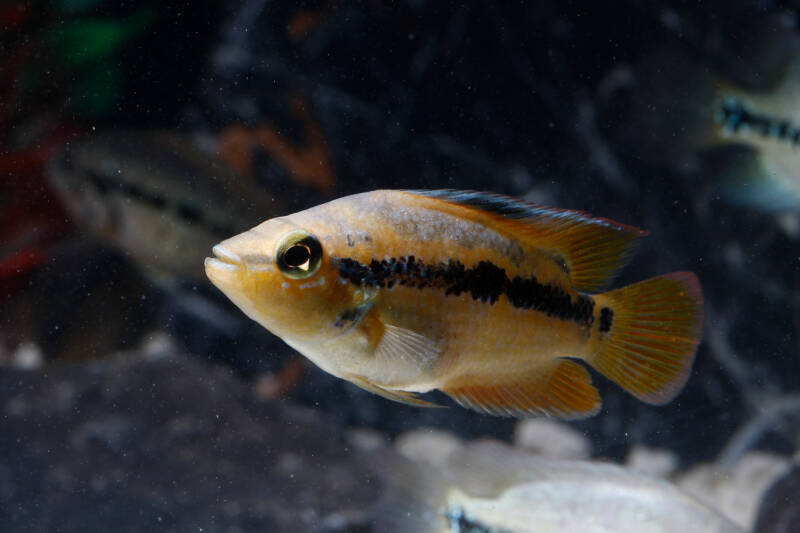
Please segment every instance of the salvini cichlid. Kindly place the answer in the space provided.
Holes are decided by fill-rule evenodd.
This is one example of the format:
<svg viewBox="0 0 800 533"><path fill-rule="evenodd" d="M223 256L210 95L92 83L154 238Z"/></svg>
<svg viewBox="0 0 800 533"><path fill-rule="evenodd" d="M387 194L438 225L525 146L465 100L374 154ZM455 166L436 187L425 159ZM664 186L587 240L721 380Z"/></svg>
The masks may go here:
<svg viewBox="0 0 800 533"><path fill-rule="evenodd" d="M264 214L277 212L284 204L275 191L261 189L220 161L195 148L188 139L176 133L163 131L131 131L103 132L75 140L52 158L48 170L48 177L71 217L82 231L119 249L134 261L150 279L168 287L181 280L205 281L201 265L209 247L226 236L246 229L263 220Z"/></svg>
<svg viewBox="0 0 800 533"><path fill-rule="evenodd" d="M398 454L379 449L373 462L384 480L385 487L375 513L374 532L379 533L415 532L421 533L744 533L735 524L666 481L615 465L597 462L553 460L538 456L492 441L479 441L454 450L439 463L431 464L408 460Z"/></svg>
<svg viewBox="0 0 800 533"><path fill-rule="evenodd" d="M768 69L770 75L754 76L769 81L757 90L739 85L708 68L673 52L659 51L649 55L640 70L639 82L627 130L630 144L645 158L686 168L688 156L694 153L710 156L720 177L717 189L723 199L732 203L755 207L767 213L800 209L800 91L800 39L795 28L770 28L766 31L775 34L752 61L759 63L776 63L775 55L782 57L781 66Z"/></svg>
<svg viewBox="0 0 800 533"><path fill-rule="evenodd" d="M205 259L206 272L211 281L246 313L326 371L384 397L415 405L431 405L414 394L439 389L467 408L498 415L519 416L540 413L566 418L586 417L599 411L601 401L583 361L643 401L658 405L670 401L686 383L701 333L703 316L701 288L692 272L673 273L602 294L595 294L627 259L643 231L574 211L547 208L496 195L476 192L380 190L346 197L284 217L269 220L212 248L216 257Z"/></svg>

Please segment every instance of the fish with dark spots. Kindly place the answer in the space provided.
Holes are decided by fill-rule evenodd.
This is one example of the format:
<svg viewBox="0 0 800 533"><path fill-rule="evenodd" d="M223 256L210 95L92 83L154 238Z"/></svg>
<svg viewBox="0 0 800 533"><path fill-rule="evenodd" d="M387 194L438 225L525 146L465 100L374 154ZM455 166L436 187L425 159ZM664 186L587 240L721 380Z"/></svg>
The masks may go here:
<svg viewBox="0 0 800 533"><path fill-rule="evenodd" d="M163 132L113 131L74 140L52 159L48 168L49 179L73 220L84 234L93 236L122 251L152 280L169 290L183 280L197 282L203 279L202 262L208 248L225 237L243 231L257 223L266 214L275 212L281 203L279 191L267 191L234 172L219 161L205 154L179 135Z"/></svg>
<svg viewBox="0 0 800 533"><path fill-rule="evenodd" d="M465 445L457 444L439 457L435 462L383 450L376 452L373 459L384 488L378 504L372 531L376 533L736 533L744 533L737 525L668 481L602 461L555 460L495 441L486 439ZM796 533L797 529L775 529L774 533Z"/></svg>
<svg viewBox="0 0 800 533"><path fill-rule="evenodd" d="M637 95L627 112L628 120L622 121L620 141L638 157L683 170L691 159L699 157L710 175L717 175L714 195L723 201L753 208L769 213L796 212L800 207L800 106L796 105L800 97L800 36L793 24L771 26L765 41L751 50L757 56L763 56L763 63L775 65L773 73L760 81L771 80L756 90L727 77L728 73L664 48L643 54L644 61L633 69L637 74Z"/></svg>
<svg viewBox="0 0 800 533"><path fill-rule="evenodd" d="M550 415L568 419L590 416L600 409L601 400L584 363L611 379L642 401L656 405L672 400L687 380L702 327L702 294L695 275L687 272L672 273L608 292L600 292L628 257L644 231L574 211L543 207L492 194L460 191L376 191L343 198L294 214L270 220L213 248L216 257L205 260L208 277L249 315L328 372L387 398L418 406L431 406L416 394L440 389L461 405L480 412L506 416Z"/></svg>

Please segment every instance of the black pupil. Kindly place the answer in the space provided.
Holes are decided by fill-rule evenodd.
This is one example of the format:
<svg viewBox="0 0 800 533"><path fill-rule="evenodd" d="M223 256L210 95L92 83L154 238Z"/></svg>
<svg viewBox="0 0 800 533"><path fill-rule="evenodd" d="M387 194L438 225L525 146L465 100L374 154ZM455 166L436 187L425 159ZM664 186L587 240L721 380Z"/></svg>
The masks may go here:
<svg viewBox="0 0 800 533"><path fill-rule="evenodd" d="M299 267L308 262L310 259L311 254L308 246L301 244L296 244L287 250L284 255L284 261L287 266L294 268Z"/></svg>

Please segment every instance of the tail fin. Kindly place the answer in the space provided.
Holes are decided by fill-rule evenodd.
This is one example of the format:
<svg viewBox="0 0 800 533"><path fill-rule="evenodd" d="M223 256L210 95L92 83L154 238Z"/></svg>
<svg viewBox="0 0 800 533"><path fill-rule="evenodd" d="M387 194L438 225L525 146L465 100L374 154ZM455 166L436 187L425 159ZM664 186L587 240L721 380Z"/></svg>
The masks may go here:
<svg viewBox="0 0 800 533"><path fill-rule="evenodd" d="M641 282L596 296L599 337L595 353L587 359L594 368L642 401L653 404L663 404L672 400L681 390L688 378L702 331L703 317L703 296L697 277L692 272L676 272Z"/></svg>

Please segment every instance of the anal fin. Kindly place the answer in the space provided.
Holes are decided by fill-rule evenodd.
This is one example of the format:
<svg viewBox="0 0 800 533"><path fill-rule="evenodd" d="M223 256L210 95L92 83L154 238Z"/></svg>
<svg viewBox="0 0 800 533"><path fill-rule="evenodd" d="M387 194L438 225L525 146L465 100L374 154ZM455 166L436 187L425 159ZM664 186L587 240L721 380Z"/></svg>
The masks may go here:
<svg viewBox="0 0 800 533"><path fill-rule="evenodd" d="M476 411L499 416L522 417L540 414L565 419L581 419L595 414L600 410L601 402L598 391L591 383L591 378L587 370L581 364L568 360L556 360L551 370L539 371L533 373L516 375L513 380L484 383L478 382L466 384L461 383L451 386L446 385L440 389L462 406Z"/></svg>
<svg viewBox="0 0 800 533"><path fill-rule="evenodd" d="M435 408L447 407L420 399L415 393L399 390L390 390L379 386L371 382L360 376L347 376L344 378L361 388L384 398L409 405L418 407Z"/></svg>

